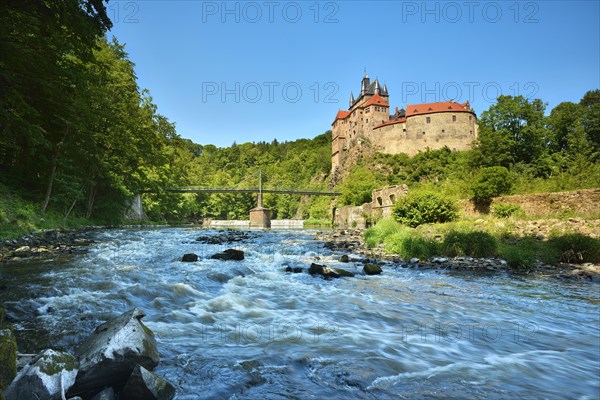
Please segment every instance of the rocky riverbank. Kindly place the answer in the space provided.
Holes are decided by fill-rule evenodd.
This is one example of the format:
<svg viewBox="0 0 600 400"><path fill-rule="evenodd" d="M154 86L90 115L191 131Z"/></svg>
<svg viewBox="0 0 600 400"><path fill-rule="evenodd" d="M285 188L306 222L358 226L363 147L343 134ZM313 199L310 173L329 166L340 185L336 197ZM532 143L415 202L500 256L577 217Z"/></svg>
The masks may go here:
<svg viewBox="0 0 600 400"><path fill-rule="evenodd" d="M403 259L395 255L387 254L381 246L371 249L366 247L363 238L364 229L344 229L346 230L324 231L318 232L316 236L317 240L323 241L326 248L341 252L345 251L361 255L364 262L375 263L403 268L477 272L496 273L500 272L523 275L531 275L541 277L550 277L562 280L582 280L596 282L600 282L600 265L588 263L582 264L575 264L561 263L557 265L548 265L538 260L527 270L516 270L510 267L505 260L494 257L479 258L471 257L434 257L427 259L412 258L408 260ZM526 227L535 226L541 228L537 231L542 239L544 233L550 233L547 223L532 221L522 224ZM588 226L584 222L583 226Z"/></svg>
<svg viewBox="0 0 600 400"><path fill-rule="evenodd" d="M82 229L52 229L41 231L36 231L16 239L6 240L0 243L0 262L7 261L14 261L27 258L44 257L51 255L78 254L85 253L88 246L95 242L91 239L91 234L101 227L89 227Z"/></svg>

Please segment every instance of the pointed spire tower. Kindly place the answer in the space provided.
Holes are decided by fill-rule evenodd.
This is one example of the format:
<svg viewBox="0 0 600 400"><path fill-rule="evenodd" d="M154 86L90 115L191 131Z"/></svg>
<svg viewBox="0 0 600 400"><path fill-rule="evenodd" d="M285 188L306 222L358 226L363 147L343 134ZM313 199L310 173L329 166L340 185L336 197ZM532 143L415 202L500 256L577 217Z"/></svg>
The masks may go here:
<svg viewBox="0 0 600 400"><path fill-rule="evenodd" d="M361 96L367 93L370 84L370 80L365 67L363 81L362 79L361 90Z"/></svg>
<svg viewBox="0 0 600 400"><path fill-rule="evenodd" d="M355 103L355 99L352 91L351 94L349 102L349 109L352 108L353 104Z"/></svg>
<svg viewBox="0 0 600 400"><path fill-rule="evenodd" d="M376 78L375 82L373 83L375 84L374 91L375 94L380 94L380 87L378 79Z"/></svg>

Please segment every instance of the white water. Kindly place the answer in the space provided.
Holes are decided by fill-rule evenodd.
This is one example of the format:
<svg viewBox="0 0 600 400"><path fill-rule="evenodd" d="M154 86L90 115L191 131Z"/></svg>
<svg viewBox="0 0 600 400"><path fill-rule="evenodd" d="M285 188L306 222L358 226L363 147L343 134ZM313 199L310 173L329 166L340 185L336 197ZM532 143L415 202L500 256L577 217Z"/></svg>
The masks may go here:
<svg viewBox="0 0 600 400"><path fill-rule="evenodd" d="M325 249L308 231L256 232L257 237L228 245L206 245L194 241L201 234L220 232L170 228L155 230L120 230L99 232L89 254L70 259L9 265L0 270L2 283L10 288L0 296L11 317L16 318L21 351L34 352L46 347L72 350L96 325L135 306L147 312L144 322L155 332L162 358L157 372L177 386L177 399L342 399L453 398L460 399L567 398L600 399L600 286L589 283L568 283L495 275L472 275L410 270L388 265L381 276L362 276L328 281L306 274L285 274L285 266L307 268L312 261L360 272L362 265L336 263L340 254ZM209 256L232 246L245 251L246 259L242 262L209 260ZM203 258L195 263L181 263L178 258L192 251Z"/></svg>

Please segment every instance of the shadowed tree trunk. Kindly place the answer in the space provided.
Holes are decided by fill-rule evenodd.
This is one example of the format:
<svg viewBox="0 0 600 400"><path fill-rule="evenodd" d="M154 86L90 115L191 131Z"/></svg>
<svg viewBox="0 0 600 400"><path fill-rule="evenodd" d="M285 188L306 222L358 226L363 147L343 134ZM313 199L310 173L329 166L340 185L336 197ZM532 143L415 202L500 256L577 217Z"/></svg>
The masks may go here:
<svg viewBox="0 0 600 400"><path fill-rule="evenodd" d="M67 126L66 130L61 140L57 145L56 150L53 157L52 162L51 170L48 182L47 187L45 198L42 207L42 212L45 212L48 206L51 197L53 185L56 174L58 159L62 147L67 136L69 132L69 126Z"/></svg>

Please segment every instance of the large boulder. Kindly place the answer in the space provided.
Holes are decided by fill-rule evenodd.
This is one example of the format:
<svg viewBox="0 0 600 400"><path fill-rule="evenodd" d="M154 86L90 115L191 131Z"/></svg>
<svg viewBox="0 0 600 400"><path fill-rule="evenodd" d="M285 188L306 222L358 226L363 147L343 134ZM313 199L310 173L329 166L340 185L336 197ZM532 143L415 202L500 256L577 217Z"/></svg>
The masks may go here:
<svg viewBox="0 0 600 400"><path fill-rule="evenodd" d="M16 375L16 364L17 346L15 337L11 329L8 326L4 328L0 328L0 392L12 382ZM2 316L2 309L0 309L0 319Z"/></svg>
<svg viewBox="0 0 600 400"><path fill-rule="evenodd" d="M192 253L186 253L188 254L184 254L181 260L183 262L194 262L198 261L198 257L196 254Z"/></svg>
<svg viewBox="0 0 600 400"><path fill-rule="evenodd" d="M211 259L230 260L234 260L239 261L244 260L244 252L240 250L234 249L228 249L224 251L225 252L215 254L211 256Z"/></svg>
<svg viewBox="0 0 600 400"><path fill-rule="evenodd" d="M312 275L320 275L326 278L354 277L354 274L350 272L343 269L333 268L324 265L320 265L315 263L312 263L309 269L309 273Z"/></svg>
<svg viewBox="0 0 600 400"><path fill-rule="evenodd" d="M4 392L7 400L37 400L41 399L52 400L59 400L63 398L65 392L74 384L78 371L78 363L76 358L70 354L49 349L39 354L19 372L13 381Z"/></svg>
<svg viewBox="0 0 600 400"><path fill-rule="evenodd" d="M80 362L80 367L75 384L68 394L73 395L84 394L88 395L108 386L116 386L124 384L138 364L152 371L159 364L159 355L155 338L153 332L140 321L146 315L140 310L136 308L98 326L95 330L81 345L75 354Z"/></svg>
<svg viewBox="0 0 600 400"><path fill-rule="evenodd" d="M175 394L175 388L165 380L148 370L138 365L132 373L125 386L120 394L120 398L131 400L169 400L173 398Z"/></svg>

